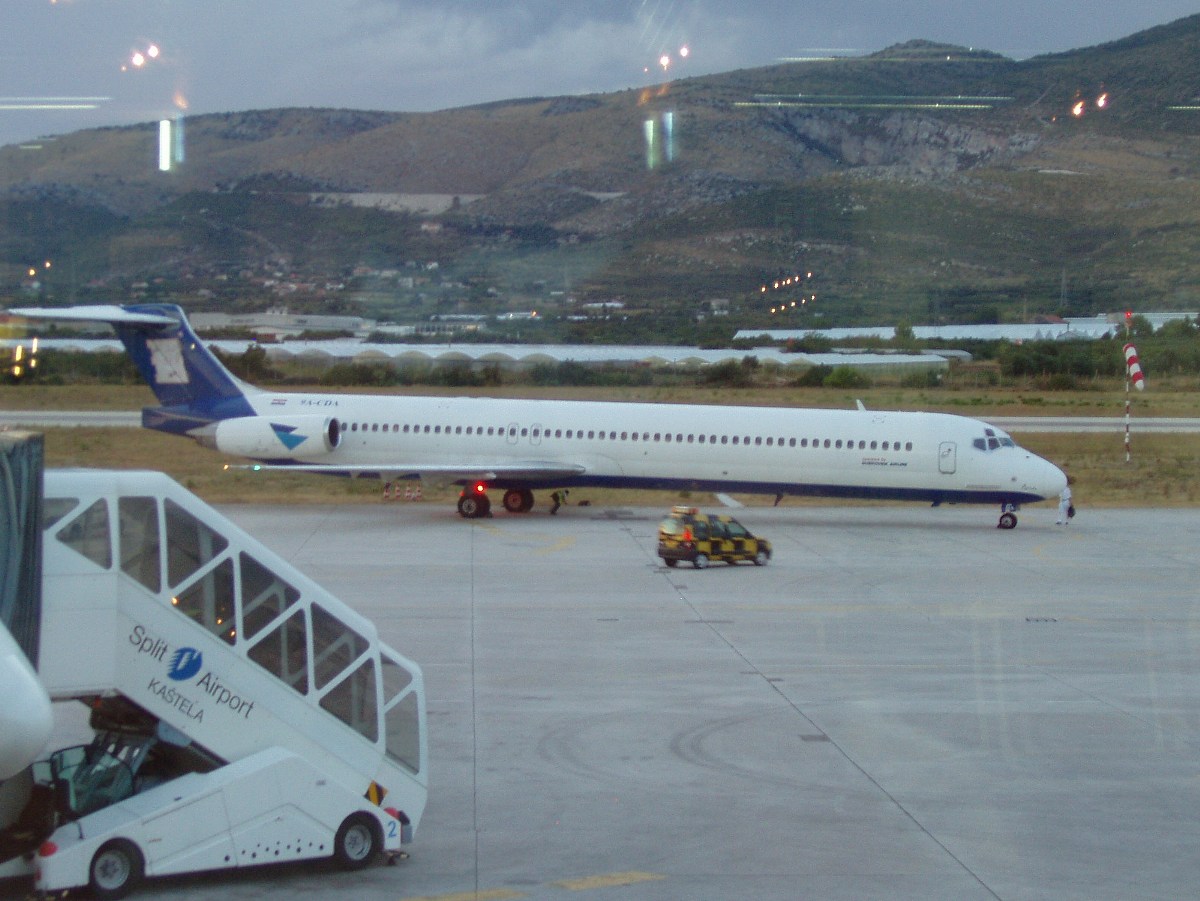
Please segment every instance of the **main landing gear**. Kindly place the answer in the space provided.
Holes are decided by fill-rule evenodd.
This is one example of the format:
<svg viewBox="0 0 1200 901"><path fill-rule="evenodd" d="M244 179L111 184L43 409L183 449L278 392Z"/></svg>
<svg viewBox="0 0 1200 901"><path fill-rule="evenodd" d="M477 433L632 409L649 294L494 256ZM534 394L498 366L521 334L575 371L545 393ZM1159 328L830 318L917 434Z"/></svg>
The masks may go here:
<svg viewBox="0 0 1200 901"><path fill-rule="evenodd" d="M997 526L1000 529L1012 529L1016 527L1017 523L1016 511L1019 507L1010 503L1006 503L1001 505L1001 514Z"/></svg>
<svg viewBox="0 0 1200 901"><path fill-rule="evenodd" d="M503 506L508 513L525 513L530 511L534 504L533 492L528 489L518 489L514 488L506 491L503 497Z"/></svg>
<svg viewBox="0 0 1200 901"><path fill-rule="evenodd" d="M482 483L476 483L463 490L458 501L457 507L459 514L465 518L477 518L491 516L491 503L486 492L487 486ZM534 504L534 496L532 490L525 488L512 488L505 491L502 500L503 508L510 513L525 513L530 511Z"/></svg>
<svg viewBox="0 0 1200 901"><path fill-rule="evenodd" d="M478 486L474 486L463 491L460 495L457 506L459 514L465 518L483 518L491 515L491 506L489 498L483 489Z"/></svg>

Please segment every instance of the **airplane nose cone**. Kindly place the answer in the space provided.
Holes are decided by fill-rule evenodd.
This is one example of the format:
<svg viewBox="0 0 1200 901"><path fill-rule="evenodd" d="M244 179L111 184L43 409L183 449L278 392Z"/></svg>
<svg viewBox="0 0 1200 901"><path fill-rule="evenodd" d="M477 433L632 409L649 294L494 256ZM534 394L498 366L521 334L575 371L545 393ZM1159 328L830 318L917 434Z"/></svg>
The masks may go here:
<svg viewBox="0 0 1200 901"><path fill-rule="evenodd" d="M1037 456L1031 455L1035 470L1032 482L1036 487L1036 492L1046 499L1057 498L1067 484L1067 476L1058 466Z"/></svg>

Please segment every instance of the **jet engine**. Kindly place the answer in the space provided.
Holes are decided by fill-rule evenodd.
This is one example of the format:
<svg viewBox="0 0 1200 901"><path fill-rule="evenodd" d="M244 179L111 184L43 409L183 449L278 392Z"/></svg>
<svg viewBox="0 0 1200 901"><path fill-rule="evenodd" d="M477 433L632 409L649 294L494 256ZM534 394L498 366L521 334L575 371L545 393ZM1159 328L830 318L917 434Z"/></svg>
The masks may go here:
<svg viewBox="0 0 1200 901"><path fill-rule="evenodd" d="M190 433L200 444L227 454L257 459L309 459L333 451L341 442L342 428L338 418L313 415L276 418L265 416L253 416L222 420L205 426Z"/></svg>

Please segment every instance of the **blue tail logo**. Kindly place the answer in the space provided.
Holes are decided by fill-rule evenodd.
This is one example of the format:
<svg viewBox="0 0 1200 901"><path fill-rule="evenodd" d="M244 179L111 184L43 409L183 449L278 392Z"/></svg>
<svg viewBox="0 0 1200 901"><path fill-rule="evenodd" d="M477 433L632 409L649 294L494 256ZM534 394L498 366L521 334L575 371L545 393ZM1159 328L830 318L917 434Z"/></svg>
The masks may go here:
<svg viewBox="0 0 1200 901"><path fill-rule="evenodd" d="M307 440L307 436L294 434L298 429L294 426L284 425L272 423L271 427L279 440L289 451L293 450Z"/></svg>

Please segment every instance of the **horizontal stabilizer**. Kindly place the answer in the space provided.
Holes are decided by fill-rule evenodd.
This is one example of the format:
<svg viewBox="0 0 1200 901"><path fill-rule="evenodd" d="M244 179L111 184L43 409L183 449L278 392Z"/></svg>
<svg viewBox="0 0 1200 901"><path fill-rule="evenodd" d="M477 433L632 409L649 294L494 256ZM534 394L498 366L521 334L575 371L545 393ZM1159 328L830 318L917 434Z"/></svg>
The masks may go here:
<svg viewBox="0 0 1200 901"><path fill-rule="evenodd" d="M163 325L168 326L177 324L177 320L165 315L132 311L116 305L92 305L61 308L27 308L9 309L10 314L29 318L51 320L98 322L129 325Z"/></svg>

